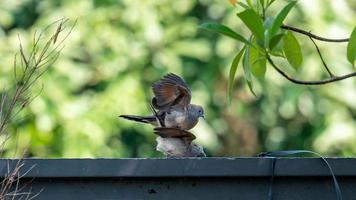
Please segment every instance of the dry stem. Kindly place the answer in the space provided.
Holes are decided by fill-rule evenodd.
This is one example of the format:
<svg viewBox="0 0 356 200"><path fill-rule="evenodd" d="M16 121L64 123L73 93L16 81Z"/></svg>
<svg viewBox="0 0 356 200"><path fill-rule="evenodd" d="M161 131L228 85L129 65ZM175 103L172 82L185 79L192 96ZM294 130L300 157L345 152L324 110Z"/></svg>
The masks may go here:
<svg viewBox="0 0 356 200"><path fill-rule="evenodd" d="M13 122L13 118L29 104L38 94L34 95L30 92L33 86L44 73L48 70L49 66L55 62L64 46L63 44L72 31L76 23L76 20L71 26L67 27L68 19L61 19L47 26L38 35L35 31L33 39L32 49L28 55L24 50L20 37L19 37L19 52L14 57L13 70L15 82L13 86L1 92L0 101L0 136L4 136L3 140L0 144L0 150L4 149L5 144L10 137L6 130L8 125ZM34 166L25 172L20 172L24 164L23 160L19 160L16 164L14 168L10 167L9 160L7 167L7 172L0 184L0 200L19 199L24 199L28 200L34 198L40 193L32 194L31 189L27 189L32 181L20 184L20 179L28 173ZM45 39L46 34L53 25L58 25L54 32L50 35L49 39Z"/></svg>

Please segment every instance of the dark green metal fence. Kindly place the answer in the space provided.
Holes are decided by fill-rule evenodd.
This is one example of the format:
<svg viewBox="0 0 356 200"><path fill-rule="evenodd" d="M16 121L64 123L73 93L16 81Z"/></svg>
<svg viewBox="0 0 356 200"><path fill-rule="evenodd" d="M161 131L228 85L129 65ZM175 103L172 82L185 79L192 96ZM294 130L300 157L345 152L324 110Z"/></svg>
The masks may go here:
<svg viewBox="0 0 356 200"><path fill-rule="evenodd" d="M112 200L117 199L130 200L151 199L188 200L192 199L215 200L235 199L248 200L263 200L267 199L270 183L272 158L189 158L187 159L23 159L24 165L21 169L22 173L29 171L21 179L20 183L32 188L32 194L42 192L34 199L45 200ZM332 200L336 199L332 178L327 168L319 158L281 158L276 160L273 193L273 200ZM356 159L346 158L327 158L339 182L344 200L356 200ZM0 173L3 178L8 170L8 162L11 169L16 165L17 160L0 160Z"/></svg>

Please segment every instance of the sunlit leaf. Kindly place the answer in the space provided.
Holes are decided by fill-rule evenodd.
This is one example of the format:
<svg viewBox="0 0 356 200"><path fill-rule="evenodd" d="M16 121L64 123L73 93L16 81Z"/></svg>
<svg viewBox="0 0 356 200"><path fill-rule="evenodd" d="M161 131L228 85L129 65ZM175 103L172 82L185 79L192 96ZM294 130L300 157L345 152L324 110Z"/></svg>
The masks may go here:
<svg viewBox="0 0 356 200"><path fill-rule="evenodd" d="M240 51L234 58L230 68L229 76L228 87L228 101L231 102L232 93L234 80L237 68L241 58L244 52L245 48L245 47L240 50Z"/></svg>
<svg viewBox="0 0 356 200"><path fill-rule="evenodd" d="M287 31L283 38L283 50L288 61L295 69L298 69L301 65L303 61L303 58L300 45L298 41L295 37L293 33L289 31Z"/></svg>
<svg viewBox="0 0 356 200"><path fill-rule="evenodd" d="M249 52L249 62L252 74L257 77L260 78L264 77L266 70L266 59L265 57L258 48L259 47L250 47ZM255 39L251 41L254 43L257 41Z"/></svg>
<svg viewBox="0 0 356 200"><path fill-rule="evenodd" d="M249 89L254 96L256 96L256 95L253 89L253 84L252 79L250 66L249 59L250 46L246 46L246 48L243 59L243 63L244 75L246 76L244 76L247 82Z"/></svg>
<svg viewBox="0 0 356 200"><path fill-rule="evenodd" d="M276 57L285 58L285 57L282 51L272 51L274 52L270 52L270 54Z"/></svg>
<svg viewBox="0 0 356 200"><path fill-rule="evenodd" d="M349 62L353 65L354 65L356 58L356 27L355 27L350 37L347 47L347 58Z"/></svg>
<svg viewBox="0 0 356 200"><path fill-rule="evenodd" d="M265 5L265 0L259 0L259 1L263 8Z"/></svg>
<svg viewBox="0 0 356 200"><path fill-rule="evenodd" d="M253 86L253 82L251 81L247 81L248 86L251 93L256 97L257 96L255 92L254 91Z"/></svg>
<svg viewBox="0 0 356 200"><path fill-rule="evenodd" d="M268 16L264 21L263 23L264 29L268 29L272 26L274 21L274 17L270 16Z"/></svg>
<svg viewBox="0 0 356 200"><path fill-rule="evenodd" d="M244 23L250 30L259 40L264 41L264 30L262 21L259 15L251 9L248 9L236 15L244 22Z"/></svg>
<svg viewBox="0 0 356 200"><path fill-rule="evenodd" d="M251 9L254 9L254 6L251 0L246 0L246 2Z"/></svg>
<svg viewBox="0 0 356 200"><path fill-rule="evenodd" d="M275 0L272 0L268 3L267 8L275 1Z"/></svg>
<svg viewBox="0 0 356 200"><path fill-rule="evenodd" d="M268 48L269 44L269 30L271 26L272 26L274 21L274 17L270 16L269 16L264 20L263 24L264 28L264 39L265 39L264 43L264 47L267 48Z"/></svg>
<svg viewBox="0 0 356 200"><path fill-rule="evenodd" d="M290 11L295 5L297 3L296 1L292 1L283 8L278 14L274 21L272 26L271 27L269 31L269 38L272 38L277 32L280 28L280 27Z"/></svg>
<svg viewBox="0 0 356 200"><path fill-rule="evenodd" d="M274 36L274 37L270 39L269 48L272 50L276 47L283 37L285 35L282 33L280 34L278 34Z"/></svg>
<svg viewBox="0 0 356 200"><path fill-rule="evenodd" d="M246 44L250 44L250 42L244 38L244 37L232 30L228 27L224 25L216 23L204 23L199 26L199 28L210 31L222 34L226 36L228 36L235 39L240 41Z"/></svg>

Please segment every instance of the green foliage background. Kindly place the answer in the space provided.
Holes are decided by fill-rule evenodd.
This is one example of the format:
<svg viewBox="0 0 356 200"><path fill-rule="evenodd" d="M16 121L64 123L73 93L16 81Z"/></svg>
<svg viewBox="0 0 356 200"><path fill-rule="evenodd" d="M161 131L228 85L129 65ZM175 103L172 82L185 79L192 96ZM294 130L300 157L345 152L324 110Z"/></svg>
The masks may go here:
<svg viewBox="0 0 356 200"><path fill-rule="evenodd" d="M11 86L13 56L18 46L17 33L24 42L29 41L35 31L63 17L78 18L78 22L58 60L42 78L33 91L39 91L43 85L43 91L16 120L8 130L14 135L5 149L6 156L20 155L24 149L28 148L29 156L40 157L153 157L162 155L154 151L155 139L150 126L133 123L119 119L119 114L149 114L148 102L151 96L150 84L169 71L183 76L193 90L193 102L204 106L207 119L192 130L197 136L197 142L203 145L210 156L250 156L266 150L306 149L317 151L325 155L356 156L356 78L332 84L315 87L300 86L292 84L267 67L266 79L255 81L256 98L249 92L242 77L242 67L238 68L231 105L227 103L227 84L229 68L235 54L242 46L232 39L197 29L198 25L204 22L222 22L241 34L248 35L242 24L236 16L236 10L227 1L215 0L151 0L55 0L51 1L29 0L2 0L0 4L0 89ZM355 25L356 3L351 0L315 0L299 2L286 20L287 24L302 28L324 36L335 38L348 37ZM306 38L301 40L304 59L301 69L296 71L284 63L284 70L304 79L319 79L327 76L310 41ZM338 75L352 70L347 62L345 44L318 43L332 70ZM285 5L286 1L277 1L273 7L276 11Z"/></svg>

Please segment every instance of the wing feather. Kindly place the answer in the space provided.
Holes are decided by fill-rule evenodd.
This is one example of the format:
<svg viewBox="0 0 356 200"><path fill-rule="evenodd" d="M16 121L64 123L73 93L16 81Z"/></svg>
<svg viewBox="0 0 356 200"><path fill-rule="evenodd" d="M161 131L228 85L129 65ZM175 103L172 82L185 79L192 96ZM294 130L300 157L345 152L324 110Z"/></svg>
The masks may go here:
<svg viewBox="0 0 356 200"><path fill-rule="evenodd" d="M184 107L185 107L190 103L191 97L191 92L189 88L183 79L176 75L172 73L166 74L163 78L156 82L152 85L152 89L155 96L152 100L152 103L155 108L160 110L165 109L178 104Z"/></svg>
<svg viewBox="0 0 356 200"><path fill-rule="evenodd" d="M163 138L180 138L186 141L187 142L192 142L196 137L195 135L188 131L177 128L170 128L162 127L158 127L154 129L154 133L162 137Z"/></svg>

